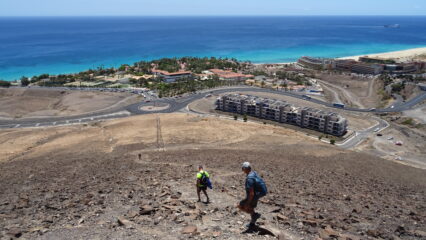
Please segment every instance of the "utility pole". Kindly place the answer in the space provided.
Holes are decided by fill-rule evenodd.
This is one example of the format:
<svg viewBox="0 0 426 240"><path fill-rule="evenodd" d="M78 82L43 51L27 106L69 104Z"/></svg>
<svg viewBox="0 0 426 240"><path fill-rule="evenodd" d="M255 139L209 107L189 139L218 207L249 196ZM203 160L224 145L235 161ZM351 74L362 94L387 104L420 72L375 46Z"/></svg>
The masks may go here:
<svg viewBox="0 0 426 240"><path fill-rule="evenodd" d="M161 126L161 122L159 117L157 115L156 123L157 121L157 147L159 151L164 151L164 142L162 137Z"/></svg>

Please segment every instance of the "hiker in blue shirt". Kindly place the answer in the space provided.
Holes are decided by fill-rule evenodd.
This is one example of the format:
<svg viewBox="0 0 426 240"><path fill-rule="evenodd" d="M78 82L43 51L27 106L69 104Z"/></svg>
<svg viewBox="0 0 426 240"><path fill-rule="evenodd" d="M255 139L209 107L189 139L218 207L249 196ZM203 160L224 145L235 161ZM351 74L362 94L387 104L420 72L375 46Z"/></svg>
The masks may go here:
<svg viewBox="0 0 426 240"><path fill-rule="evenodd" d="M259 199L267 194L267 190L266 185L261 177L257 175L256 171L252 171L251 166L249 162L244 162L242 165L242 171L247 175L245 183L246 198L239 203L238 208L242 211L248 213L251 217L251 221L246 227L251 228L255 227L255 224L258 218L260 218L261 214L254 212L257 205Z"/></svg>

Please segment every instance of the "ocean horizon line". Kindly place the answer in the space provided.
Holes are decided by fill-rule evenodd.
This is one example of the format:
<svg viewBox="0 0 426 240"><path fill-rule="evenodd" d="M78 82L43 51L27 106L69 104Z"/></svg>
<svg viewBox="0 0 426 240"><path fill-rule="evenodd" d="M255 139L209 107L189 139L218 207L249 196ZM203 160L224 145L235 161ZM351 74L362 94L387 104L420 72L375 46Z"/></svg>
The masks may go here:
<svg viewBox="0 0 426 240"><path fill-rule="evenodd" d="M311 15L313 14L308 15L298 14L289 14L287 15L42 15L44 16L38 15L6 15L0 16L0 20L2 18L76 18L85 17L89 18L106 17L116 18L114 17L125 18L143 17L152 18L165 18L180 17L184 18L189 17L205 18L218 17L260 17L264 18L287 17L342 17L346 18L357 17L378 17L376 18L385 17L426 17L426 15L408 15L403 14L399 15L388 14L382 15L373 14L357 15L338 15L334 14L330 15L325 14Z"/></svg>
<svg viewBox="0 0 426 240"><path fill-rule="evenodd" d="M202 57L233 58L254 63L276 63L293 62L302 56L334 58L397 51L426 46L426 16L415 17L411 16L319 16L237 16L232 16L52 16L20 16L0 18L0 79L16 80L23 76L33 76L45 73L54 74L79 72L100 66L117 67L123 64L132 64L138 61L147 61L163 58L191 56Z"/></svg>

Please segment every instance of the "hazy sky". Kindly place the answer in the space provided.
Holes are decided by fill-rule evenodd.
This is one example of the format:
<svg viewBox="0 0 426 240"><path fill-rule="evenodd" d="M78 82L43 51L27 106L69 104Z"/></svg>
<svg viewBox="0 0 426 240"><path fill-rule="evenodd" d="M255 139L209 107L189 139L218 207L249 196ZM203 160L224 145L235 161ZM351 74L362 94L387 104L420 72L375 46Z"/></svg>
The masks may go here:
<svg viewBox="0 0 426 240"><path fill-rule="evenodd" d="M0 0L0 16L118 16L147 16L158 15L162 16L175 15L200 15L204 16L219 15L426 15L426 0Z"/></svg>

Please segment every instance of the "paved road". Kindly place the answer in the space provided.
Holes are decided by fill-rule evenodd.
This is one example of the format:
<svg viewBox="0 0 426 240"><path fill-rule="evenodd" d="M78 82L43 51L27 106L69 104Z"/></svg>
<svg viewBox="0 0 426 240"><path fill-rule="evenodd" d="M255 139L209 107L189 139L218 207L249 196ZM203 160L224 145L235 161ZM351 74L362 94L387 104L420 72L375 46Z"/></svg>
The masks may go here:
<svg viewBox="0 0 426 240"><path fill-rule="evenodd" d="M389 126L389 123L384 120L379 118L374 118L379 122L375 125L367 129L356 132L355 133L355 134L347 139L342 143L337 144L338 146L343 148L346 149L350 149L357 146L358 145L365 140L370 136L373 134L379 133Z"/></svg>
<svg viewBox="0 0 426 240"><path fill-rule="evenodd" d="M124 107L112 109L95 113L83 114L83 115L67 117L37 118L32 118L12 120L0 120L0 128L14 128L31 127L54 126L88 122L98 120L126 117L132 115L148 114L154 112L141 110L141 106L146 106L153 105L153 102L140 102ZM230 87L208 90L178 98L165 98L153 100L155 102L168 104L171 107L155 112L158 113L172 113L184 108L192 102L203 98L209 94L220 94L228 92L258 92L273 93L283 95L308 101L323 105L329 107L334 108L331 103L312 98L308 99L302 95L291 92L279 91L261 88L244 86L240 86L238 87ZM399 112L407 110L426 99L426 92L422 92L422 93L410 100L393 108L378 109L371 111L368 109L349 108L342 109L347 111L362 112L376 112L380 113L393 112Z"/></svg>

